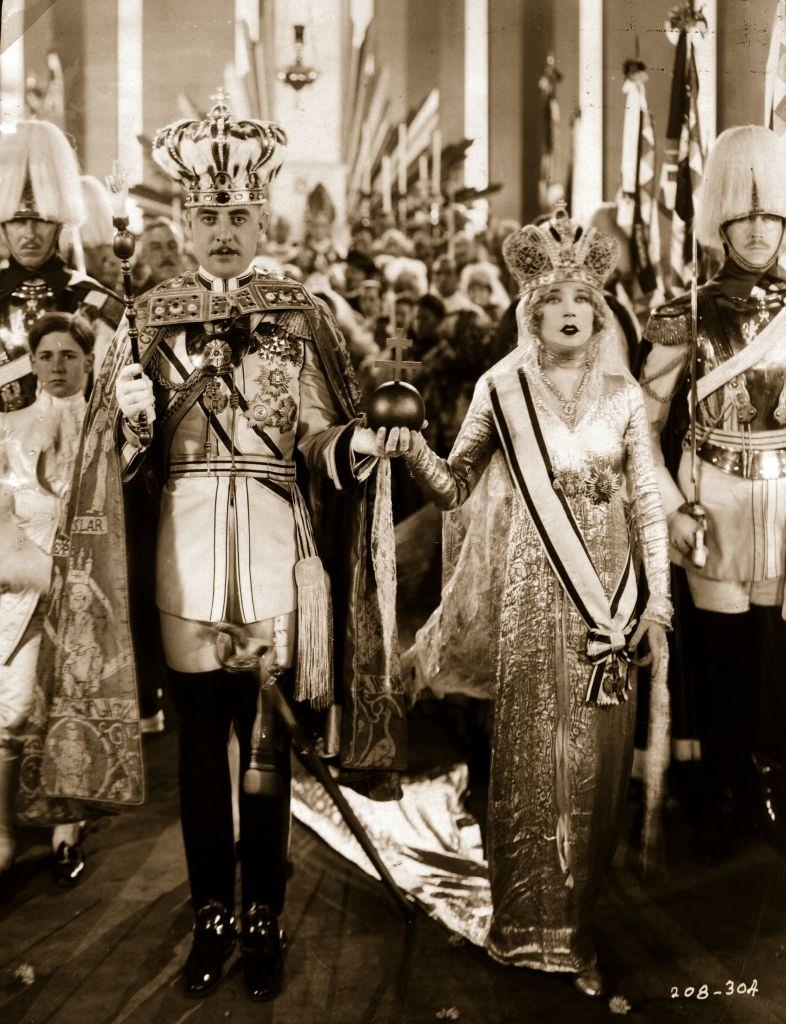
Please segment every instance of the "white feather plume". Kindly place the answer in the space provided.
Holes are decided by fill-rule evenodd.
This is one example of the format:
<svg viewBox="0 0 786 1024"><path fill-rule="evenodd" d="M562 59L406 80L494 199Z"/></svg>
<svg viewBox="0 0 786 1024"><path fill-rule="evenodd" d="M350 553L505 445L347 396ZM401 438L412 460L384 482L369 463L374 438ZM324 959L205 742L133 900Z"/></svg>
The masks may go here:
<svg viewBox="0 0 786 1024"><path fill-rule="evenodd" d="M112 219L112 209L108 191L104 185L96 178L88 175L81 177L82 191L86 213L86 217L80 231L82 242L85 247L92 248L102 245L112 245L114 234Z"/></svg>
<svg viewBox="0 0 786 1024"><path fill-rule="evenodd" d="M0 222L11 219L18 209L26 181L30 182L37 211L42 218L63 224L80 225L84 220L86 215L81 189L78 164L75 152L60 129L47 121L23 120L16 123L11 131L0 134Z"/></svg>

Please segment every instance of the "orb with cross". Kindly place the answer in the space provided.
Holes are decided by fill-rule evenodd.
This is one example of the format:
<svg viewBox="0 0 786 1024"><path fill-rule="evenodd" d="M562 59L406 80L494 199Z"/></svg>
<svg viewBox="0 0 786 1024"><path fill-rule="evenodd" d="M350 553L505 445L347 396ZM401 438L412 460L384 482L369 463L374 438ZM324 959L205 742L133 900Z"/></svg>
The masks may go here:
<svg viewBox="0 0 786 1024"><path fill-rule="evenodd" d="M403 329L398 328L392 343L393 358L376 360L375 366L393 369L393 379L379 385L371 395L367 412L367 420L370 427L375 430L382 428L405 427L418 431L422 426L425 419L425 407L423 399L418 390L412 385L402 380L401 375L404 370L414 370L420 367L421 363L417 361L404 359L404 354L413 342L405 337Z"/></svg>

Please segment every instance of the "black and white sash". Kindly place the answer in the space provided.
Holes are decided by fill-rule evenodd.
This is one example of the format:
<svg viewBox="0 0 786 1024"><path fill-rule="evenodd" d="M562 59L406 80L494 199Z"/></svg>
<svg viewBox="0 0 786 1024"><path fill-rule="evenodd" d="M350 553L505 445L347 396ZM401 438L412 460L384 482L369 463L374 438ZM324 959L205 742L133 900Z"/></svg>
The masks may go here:
<svg viewBox="0 0 786 1024"><path fill-rule="evenodd" d="M489 383L493 414L511 476L523 498L550 564L565 592L587 625L587 657L593 666L586 694L586 702L607 705L617 704L627 699L629 666L632 656L627 643L636 623L634 616L637 597L637 588L630 546L621 576L611 598L607 597L578 524L558 483L537 415L529 382L522 367L512 367L499 372ZM608 671L610 675L603 686L604 674Z"/></svg>

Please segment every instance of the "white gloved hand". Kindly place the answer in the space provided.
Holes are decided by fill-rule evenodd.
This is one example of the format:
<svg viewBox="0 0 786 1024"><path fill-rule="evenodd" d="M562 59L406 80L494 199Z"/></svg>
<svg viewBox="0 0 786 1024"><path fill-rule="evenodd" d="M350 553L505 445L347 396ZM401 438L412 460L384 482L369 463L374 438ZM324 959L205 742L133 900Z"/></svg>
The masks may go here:
<svg viewBox="0 0 786 1024"><path fill-rule="evenodd" d="M131 422L135 422L141 413L145 411L149 425L155 420L155 407L152 381L143 372L140 364L131 364L122 368L118 376L115 388L118 404L124 417Z"/></svg>

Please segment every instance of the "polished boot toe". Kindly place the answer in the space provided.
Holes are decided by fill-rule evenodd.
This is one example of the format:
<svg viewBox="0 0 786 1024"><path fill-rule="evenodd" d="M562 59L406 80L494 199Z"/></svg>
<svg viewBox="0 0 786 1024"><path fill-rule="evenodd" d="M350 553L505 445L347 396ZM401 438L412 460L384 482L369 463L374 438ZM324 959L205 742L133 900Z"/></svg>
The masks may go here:
<svg viewBox="0 0 786 1024"><path fill-rule="evenodd" d="M281 991L286 941L285 935L279 928L277 919L271 913L268 907L254 904L243 915L242 951L243 959L243 975L247 991L251 999L259 1001L274 999Z"/></svg>
<svg viewBox="0 0 786 1024"><path fill-rule="evenodd" d="M198 910L194 926L192 947L182 972L186 994L192 997L200 998L208 994L218 983L222 976L224 964L233 951L236 939L233 917L224 904L217 901L211 901Z"/></svg>
<svg viewBox="0 0 786 1024"><path fill-rule="evenodd" d="M604 995L606 987L603 977L597 967L591 967L577 974L573 979L574 987L582 994L591 998L598 998Z"/></svg>
<svg viewBox="0 0 786 1024"><path fill-rule="evenodd" d="M57 884L64 887L73 887L80 881L85 867L85 861L81 846L78 842L73 844L61 842L55 851L52 866L52 875Z"/></svg>

